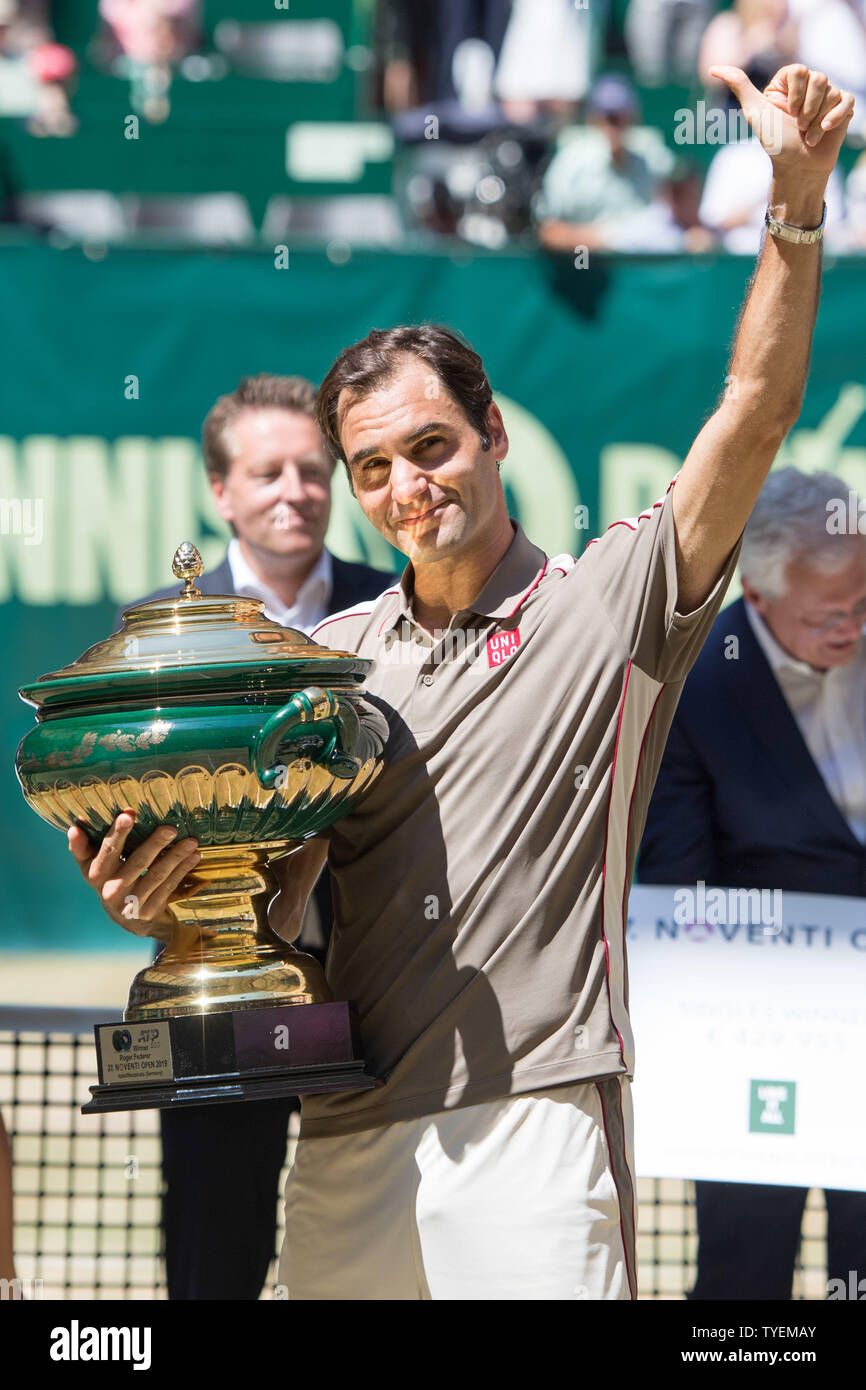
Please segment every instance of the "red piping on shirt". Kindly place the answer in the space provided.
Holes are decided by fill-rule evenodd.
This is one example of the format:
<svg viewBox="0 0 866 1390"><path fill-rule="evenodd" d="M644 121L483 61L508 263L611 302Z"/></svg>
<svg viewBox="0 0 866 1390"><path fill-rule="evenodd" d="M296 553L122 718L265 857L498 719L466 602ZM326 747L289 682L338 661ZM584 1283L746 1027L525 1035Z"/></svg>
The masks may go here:
<svg viewBox="0 0 866 1390"><path fill-rule="evenodd" d="M615 773L623 715L632 662L629 660L626 670L625 682L620 705L611 773L611 783L605 831L602 880L601 930L605 953L605 964L608 993L608 1002L610 1022L618 1038L624 1067L625 1065L623 1039L613 1020L611 1005L610 970L608 943L605 930L605 917L607 854L612 798L615 781Z"/></svg>
<svg viewBox="0 0 866 1390"><path fill-rule="evenodd" d="M664 497L652 504L652 508L648 511L641 512L636 519L638 521L645 518L651 518L652 513L655 509L664 505ZM618 525L624 525L633 531L637 530L637 526L631 524L631 519L621 519L610 524L605 530L609 530ZM665 497L677 481L677 475L670 482L665 493ZM597 537L587 543L585 550L598 541L601 537Z"/></svg>
<svg viewBox="0 0 866 1390"><path fill-rule="evenodd" d="M636 525L632 525L631 519L620 519L610 524L606 529L607 531L618 525L623 525L634 532L638 529ZM664 498L654 503L652 508L648 511L640 513L636 519L638 521L645 518L649 519L655 509L664 505ZM591 545L597 543L601 538L597 537L588 542L586 549Z"/></svg>
<svg viewBox="0 0 866 1390"><path fill-rule="evenodd" d="M399 592L396 590L387 590L377 597L370 608L356 608L344 611L326 618L321 622L311 631L310 636L313 637L319 630L333 622L344 618L368 615L374 611L376 605L382 597Z"/></svg>
<svg viewBox="0 0 866 1390"><path fill-rule="evenodd" d="M505 616L510 619L518 610L528 598L541 581L547 571L548 559L545 557L545 562L543 567L530 587L522 596L518 601L514 608Z"/></svg>
<svg viewBox="0 0 866 1390"><path fill-rule="evenodd" d="M377 637L381 636L382 630L384 628L385 624L388 619L387 613L383 619L379 629L377 633ZM386 591L386 593L399 593L398 589L393 591ZM399 610L399 603L398 605L398 612Z"/></svg>
<svg viewBox="0 0 866 1390"><path fill-rule="evenodd" d="M639 752L638 758L635 770L633 787L627 817L625 846L627 859L628 851L628 843L631 830L631 821L633 805L639 776L640 766L651 725L658 703L665 688L662 684L647 721ZM625 963L626 941L627 901L630 884L625 881L623 890L622 911L622 941L623 959Z"/></svg>

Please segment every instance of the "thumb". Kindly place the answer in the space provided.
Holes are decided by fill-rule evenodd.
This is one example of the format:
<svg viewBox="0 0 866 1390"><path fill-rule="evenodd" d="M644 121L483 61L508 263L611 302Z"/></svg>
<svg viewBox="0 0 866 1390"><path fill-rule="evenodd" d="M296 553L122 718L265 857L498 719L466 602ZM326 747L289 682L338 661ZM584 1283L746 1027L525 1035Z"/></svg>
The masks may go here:
<svg viewBox="0 0 866 1390"><path fill-rule="evenodd" d="M728 85L737 97L744 112L750 122L758 123L766 100L750 80L745 72L737 66L719 65L709 69L710 75L723 81Z"/></svg>

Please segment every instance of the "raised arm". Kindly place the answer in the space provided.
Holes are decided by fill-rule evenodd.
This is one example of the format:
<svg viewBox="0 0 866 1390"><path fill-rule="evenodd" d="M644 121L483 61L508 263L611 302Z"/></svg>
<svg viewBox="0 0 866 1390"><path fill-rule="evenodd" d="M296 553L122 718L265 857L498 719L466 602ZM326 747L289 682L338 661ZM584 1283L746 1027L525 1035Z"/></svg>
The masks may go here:
<svg viewBox="0 0 866 1390"><path fill-rule="evenodd" d="M767 233L740 318L724 397L695 440L675 483L673 509L677 542L678 610L686 614L700 605L711 592L732 549L744 527L782 441L798 417L803 399L820 286L821 244L796 244ZM821 224L825 189L853 112L854 97L831 84L825 75L798 64L781 68L762 95L739 68L717 66L711 71L733 89L753 130L772 159L773 171L769 202L771 215L781 222L808 230Z"/></svg>

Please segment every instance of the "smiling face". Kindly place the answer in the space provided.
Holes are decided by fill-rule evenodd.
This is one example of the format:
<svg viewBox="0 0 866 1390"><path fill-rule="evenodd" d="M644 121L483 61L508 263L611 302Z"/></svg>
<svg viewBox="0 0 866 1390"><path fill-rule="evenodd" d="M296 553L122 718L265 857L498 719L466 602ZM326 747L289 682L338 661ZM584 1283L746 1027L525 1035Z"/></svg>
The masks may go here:
<svg viewBox="0 0 866 1390"><path fill-rule="evenodd" d="M322 549L330 512L330 483L332 468L317 423L306 414L277 407L250 407L242 410L226 431L226 444L232 460L225 478L212 476L211 483L220 515L234 526L242 543L270 557L314 561Z"/></svg>
<svg viewBox="0 0 866 1390"><path fill-rule="evenodd" d="M356 401L344 390L339 401L340 438L355 495L367 518L388 541L406 555L415 567L469 554L489 537L507 514L496 462L507 455L508 443L499 408L491 404L488 415L489 448L485 451L479 434L456 401L420 359L408 355L399 361L392 378L371 394Z"/></svg>
<svg viewBox="0 0 866 1390"><path fill-rule="evenodd" d="M743 579L743 593L764 619L777 641L794 657L820 670L847 664L856 655L866 618L866 548L860 539L849 542L850 556L845 567L832 574L823 574L799 560L789 563L785 570L786 592L782 598L770 600L762 597Z"/></svg>

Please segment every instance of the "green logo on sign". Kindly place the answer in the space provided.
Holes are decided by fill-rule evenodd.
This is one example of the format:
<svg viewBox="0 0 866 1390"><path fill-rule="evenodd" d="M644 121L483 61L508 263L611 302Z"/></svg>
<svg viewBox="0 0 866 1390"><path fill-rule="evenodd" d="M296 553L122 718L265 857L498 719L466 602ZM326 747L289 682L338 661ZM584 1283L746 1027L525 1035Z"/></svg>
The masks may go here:
<svg viewBox="0 0 866 1390"><path fill-rule="evenodd" d="M761 1080L751 1080L749 1133L762 1133L794 1134L795 1125L795 1106L796 1082Z"/></svg>

